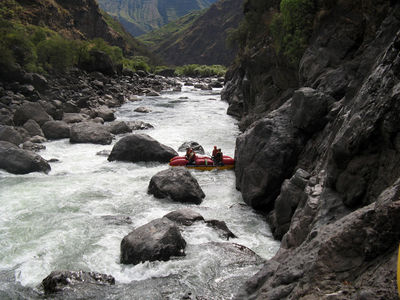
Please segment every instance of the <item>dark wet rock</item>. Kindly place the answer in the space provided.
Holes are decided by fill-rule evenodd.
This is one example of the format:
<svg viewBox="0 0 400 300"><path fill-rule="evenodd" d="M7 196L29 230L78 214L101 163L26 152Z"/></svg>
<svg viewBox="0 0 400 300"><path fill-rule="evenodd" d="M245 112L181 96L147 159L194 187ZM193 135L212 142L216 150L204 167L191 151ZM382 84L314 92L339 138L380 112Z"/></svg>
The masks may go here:
<svg viewBox="0 0 400 300"><path fill-rule="evenodd" d="M49 85L47 79L42 75L36 73L32 73L34 74L31 74L32 78L32 83L35 88L36 89L40 92L42 92L48 89L49 87Z"/></svg>
<svg viewBox="0 0 400 300"><path fill-rule="evenodd" d="M161 95L157 92L155 91L151 91L147 93L146 92L146 96L159 96Z"/></svg>
<svg viewBox="0 0 400 300"><path fill-rule="evenodd" d="M129 126L127 122L121 121L114 121L116 122L108 123L107 126L108 128L111 133L116 135L121 134L128 133L132 132L132 130Z"/></svg>
<svg viewBox="0 0 400 300"><path fill-rule="evenodd" d="M178 149L179 152L185 152L187 148L192 148L196 153L201 154L205 154L204 148L198 143L193 141L189 141L182 144Z"/></svg>
<svg viewBox="0 0 400 300"><path fill-rule="evenodd" d="M9 126L0 125L0 141L6 141L14 144L18 146L19 145L23 142L23 138L19 132L15 129L13 127Z"/></svg>
<svg viewBox="0 0 400 300"><path fill-rule="evenodd" d="M230 237L231 238L237 238L237 236L231 232L224 221L216 220L206 220L205 222L207 225L208 226L213 228L220 232L221 232L222 237L227 239L228 241Z"/></svg>
<svg viewBox="0 0 400 300"><path fill-rule="evenodd" d="M129 216L119 215L106 215L101 217L107 224L114 225L123 225L132 224L132 220Z"/></svg>
<svg viewBox="0 0 400 300"><path fill-rule="evenodd" d="M53 119L50 116L43 108L39 103L28 102L24 102L15 112L13 118L15 125L21 126L30 119L31 119L37 122L40 126L44 124L44 123Z"/></svg>
<svg viewBox="0 0 400 300"><path fill-rule="evenodd" d="M84 122L82 123L78 123L71 126L70 133L70 143L89 143L106 145L107 144L111 144L112 140L112 134L108 131L106 127L100 124L89 122Z"/></svg>
<svg viewBox="0 0 400 300"><path fill-rule="evenodd" d="M43 143L47 142L47 139L45 137L36 135L36 136L31 137L29 140L30 142L37 143Z"/></svg>
<svg viewBox="0 0 400 300"><path fill-rule="evenodd" d="M42 129L44 134L47 139L52 140L61 139L70 137L70 125L63 121L49 121L44 124L43 123Z"/></svg>
<svg viewBox="0 0 400 300"><path fill-rule="evenodd" d="M292 217L295 212L299 203L306 201L307 195L304 191L310 176L307 172L299 168L290 180L286 180L282 183L280 194L275 201L274 210L270 220L271 228L275 238L280 240L283 236L289 229L291 223Z"/></svg>
<svg viewBox="0 0 400 300"><path fill-rule="evenodd" d="M44 136L44 134L39 124L35 121L31 119L26 122L25 123L23 126L29 133L32 136L38 135L39 136Z"/></svg>
<svg viewBox="0 0 400 300"><path fill-rule="evenodd" d="M0 141L0 168L14 174L25 174L33 172L41 172L48 173L51 169L49 163L40 156L32 152L21 149L15 145L11 143L4 141Z"/></svg>
<svg viewBox="0 0 400 300"><path fill-rule="evenodd" d="M153 195L157 198L164 198L168 197L175 201L187 203L191 203L200 204L205 195L195 178L191 174L188 170L180 168L171 168L166 170L158 172L157 174L152 177L148 187L148 193Z"/></svg>
<svg viewBox="0 0 400 300"><path fill-rule="evenodd" d="M68 101L62 104L62 108L64 113L79 113L81 109L80 108L75 102L71 101Z"/></svg>
<svg viewBox="0 0 400 300"><path fill-rule="evenodd" d="M313 133L322 129L322 128L328 121L327 117L330 107L333 103L334 99L328 95L317 91L311 88L304 87L295 91L293 97L291 107L292 105L292 116L293 124L295 127L305 131L308 133Z"/></svg>
<svg viewBox="0 0 400 300"><path fill-rule="evenodd" d="M142 161L147 162L151 161L162 162L168 162L172 157L177 156L177 152L171 148L160 143L149 136L145 134L132 134L121 139L115 144L109 157L108 158L109 161L113 161L117 160L119 161L140 162Z"/></svg>
<svg viewBox="0 0 400 300"><path fill-rule="evenodd" d="M45 294L51 294L64 291L64 290L75 289L79 288L79 286L102 285L115 285L115 279L113 276L99 273L95 272L76 271L53 271L53 272L44 279L43 278L42 284Z"/></svg>
<svg viewBox="0 0 400 300"><path fill-rule="evenodd" d="M186 242L181 235L179 229L175 223L165 218L153 220L149 223L137 228L122 239L121 246L121 263L126 264L138 264L147 261L157 261L155 260L165 261L169 260L172 256L180 256L184 255L184 250L186 246Z"/></svg>
<svg viewBox="0 0 400 300"><path fill-rule="evenodd" d="M187 226L191 226L194 222L200 221L204 221L204 218L198 213L190 209L186 208L178 210L174 211L173 211L165 215L164 217L169 219L174 222Z"/></svg>
<svg viewBox="0 0 400 300"><path fill-rule="evenodd" d="M154 126L148 123L141 121L130 121L126 123L128 124L128 126L133 130L142 130L154 128Z"/></svg>
<svg viewBox="0 0 400 300"><path fill-rule="evenodd" d="M139 107L134 110L135 112L144 113L150 113L151 111L152 110L146 107Z"/></svg>
<svg viewBox="0 0 400 300"><path fill-rule="evenodd" d="M274 201L279 194L281 184L293 171L303 144L303 136L294 129L289 115L290 109L290 103L273 112L267 117L257 122L243 134L238 137L236 142L235 159L236 186L242 193L245 202L253 207L257 209L271 210L273 206Z"/></svg>
<svg viewBox="0 0 400 300"><path fill-rule="evenodd" d="M113 110L105 106L102 106L93 110L96 116L101 118L106 122L114 121L116 118Z"/></svg>
<svg viewBox="0 0 400 300"><path fill-rule="evenodd" d="M88 115L79 113L65 113L64 112L62 121L69 124L78 123L87 121L91 118Z"/></svg>
<svg viewBox="0 0 400 300"><path fill-rule="evenodd" d="M22 144L22 149L37 152L46 149L46 147L44 145L36 143L34 143L31 141L27 141Z"/></svg>

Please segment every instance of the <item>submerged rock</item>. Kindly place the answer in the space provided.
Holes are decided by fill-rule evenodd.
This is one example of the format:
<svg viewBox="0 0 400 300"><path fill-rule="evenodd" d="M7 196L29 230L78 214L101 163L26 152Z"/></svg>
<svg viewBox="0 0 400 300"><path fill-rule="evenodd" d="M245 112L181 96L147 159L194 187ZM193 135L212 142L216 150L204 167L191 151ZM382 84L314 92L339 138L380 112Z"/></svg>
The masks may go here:
<svg viewBox="0 0 400 300"><path fill-rule="evenodd" d="M109 161L114 161L143 162L155 161L158 162L168 162L173 157L178 155L176 151L171 148L160 143L149 136L145 134L134 134L122 138L115 144L109 157L108 158Z"/></svg>
<svg viewBox="0 0 400 300"><path fill-rule="evenodd" d="M166 218L170 219L170 220L183 225L187 226L191 226L194 222L199 221L204 221L204 218L198 213L190 209L186 208L175 211L173 211L164 216Z"/></svg>
<svg viewBox="0 0 400 300"><path fill-rule="evenodd" d="M50 294L62 291L66 289L75 289L81 286L102 285L115 285L115 279L113 276L99 273L95 272L76 271L54 271L42 281L42 286L46 294Z"/></svg>
<svg viewBox="0 0 400 300"><path fill-rule="evenodd" d="M147 261L154 261L158 260L165 261L169 260L171 256L180 256L184 255L184 250L186 246L186 242L181 235L179 229L175 223L165 218L157 219L136 229L123 238L121 245L121 264L138 264Z"/></svg>
<svg viewBox="0 0 400 300"><path fill-rule="evenodd" d="M157 198L164 198L168 197L175 201L187 203L191 203L200 204L205 195L195 178L191 174L188 170L181 168L172 168L162 171L161 171L152 177L148 187L148 193L153 195Z"/></svg>
<svg viewBox="0 0 400 300"><path fill-rule="evenodd" d="M33 152L24 150L13 144L5 141L0 141L0 169L4 169L8 172L15 174L25 174L33 172L41 172L48 173L51 169L51 168L47 161L38 155Z"/></svg>

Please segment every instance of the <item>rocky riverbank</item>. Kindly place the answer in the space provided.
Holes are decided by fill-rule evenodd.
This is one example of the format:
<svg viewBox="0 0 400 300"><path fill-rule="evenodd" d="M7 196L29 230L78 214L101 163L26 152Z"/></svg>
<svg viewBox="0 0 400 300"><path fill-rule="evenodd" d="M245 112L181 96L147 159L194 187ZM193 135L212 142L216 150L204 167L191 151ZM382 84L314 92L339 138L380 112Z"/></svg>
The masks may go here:
<svg viewBox="0 0 400 300"><path fill-rule="evenodd" d="M298 74L282 62L282 58L274 56L270 37L266 38L241 58L241 64L229 72L224 97L230 104L229 112L239 118L243 134L238 137L236 147L236 185L249 205L267 213L275 237L282 240L281 248L277 255L267 263L263 270L244 286L237 299L398 299L396 288L396 265L397 249L400 238L399 166L400 152L398 144L400 131L397 118L399 114L400 6L391 0L362 6L350 1L342 1L324 10L316 21L311 41L301 59ZM247 8L251 10L251 0Z"/></svg>

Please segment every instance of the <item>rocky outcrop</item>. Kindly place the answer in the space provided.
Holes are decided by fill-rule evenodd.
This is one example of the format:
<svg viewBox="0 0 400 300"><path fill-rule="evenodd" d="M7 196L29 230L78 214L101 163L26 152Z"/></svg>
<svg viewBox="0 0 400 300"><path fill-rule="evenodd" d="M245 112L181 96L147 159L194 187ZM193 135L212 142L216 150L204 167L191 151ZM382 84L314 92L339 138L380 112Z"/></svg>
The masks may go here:
<svg viewBox="0 0 400 300"><path fill-rule="evenodd" d="M113 276L94 272L76 271L78 272L70 271L54 271L42 281L42 286L45 294L51 294L64 291L65 290L76 290L80 288L82 289L82 286L99 285L115 285L115 279Z"/></svg>
<svg viewBox="0 0 400 300"><path fill-rule="evenodd" d="M195 178L191 174L188 170L181 168L172 168L162 171L161 171L152 177L148 187L148 193L153 195L157 198L164 198L168 197L175 201L187 203L191 203L200 204L205 195Z"/></svg>
<svg viewBox="0 0 400 300"><path fill-rule="evenodd" d="M299 64L299 76L282 61L282 57L275 55L271 38L267 36L240 58L236 69L230 71L224 95L241 119L240 126L244 133L237 138L235 171L238 185L246 202L268 213L275 237L282 239L281 249L259 274L246 284L237 299L397 299L395 285L386 278L394 278L394 268L399 228L393 221L399 212L398 183L400 176L398 137L400 131L394 116L400 112L397 102L399 94L400 5L392 1L362 5L357 1L341 1L336 3L318 2L313 34ZM250 164L259 157L260 168ZM273 162L267 158L274 152L278 153ZM251 1L247 8L251 10Z"/></svg>
<svg viewBox="0 0 400 300"><path fill-rule="evenodd" d="M150 161L163 162L169 162L170 159L178 154L171 148L160 143L149 136L145 134L132 134L134 135L127 136L121 139L115 144L109 157L108 158L109 161L115 161L142 162L140 161L146 162Z"/></svg>
<svg viewBox="0 0 400 300"><path fill-rule="evenodd" d="M70 143L89 143L100 144L104 145L111 144L112 140L112 136L105 126L96 123L90 122L81 122L83 123L78 123L71 126L70 131Z"/></svg>
<svg viewBox="0 0 400 300"><path fill-rule="evenodd" d="M51 169L49 164L42 157L38 155L33 152L24 150L13 144L5 141L0 141L0 168L14 174L25 174L33 172L41 172L48 173Z"/></svg>
<svg viewBox="0 0 400 300"><path fill-rule="evenodd" d="M158 260L165 261L169 260L171 256L183 256L186 243L182 237L176 224L166 218L157 219L136 229L126 236L123 239L121 243L121 263L126 264L136 264L147 261L154 261Z"/></svg>

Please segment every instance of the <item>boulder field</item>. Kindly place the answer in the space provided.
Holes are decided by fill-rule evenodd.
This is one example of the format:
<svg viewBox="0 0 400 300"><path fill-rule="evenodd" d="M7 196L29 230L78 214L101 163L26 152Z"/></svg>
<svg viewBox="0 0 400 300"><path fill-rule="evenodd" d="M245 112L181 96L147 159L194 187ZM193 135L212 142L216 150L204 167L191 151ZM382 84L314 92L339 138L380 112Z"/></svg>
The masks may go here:
<svg viewBox="0 0 400 300"><path fill-rule="evenodd" d="M400 112L400 4L390 0L361 6L357 1L341 1L325 7L324 16L316 20L311 37L297 68L284 63L285 58L275 56L270 37L266 37L245 55L239 56L237 66L229 70L223 96L230 104L228 112L238 118L243 132L237 139L235 155L236 184L247 204L267 214L274 236L282 241L280 250L255 277L246 283L235 299L398 299L396 284L396 262L400 232L399 188L400 172L400 129L398 119ZM247 13L254 9L249 1Z"/></svg>

